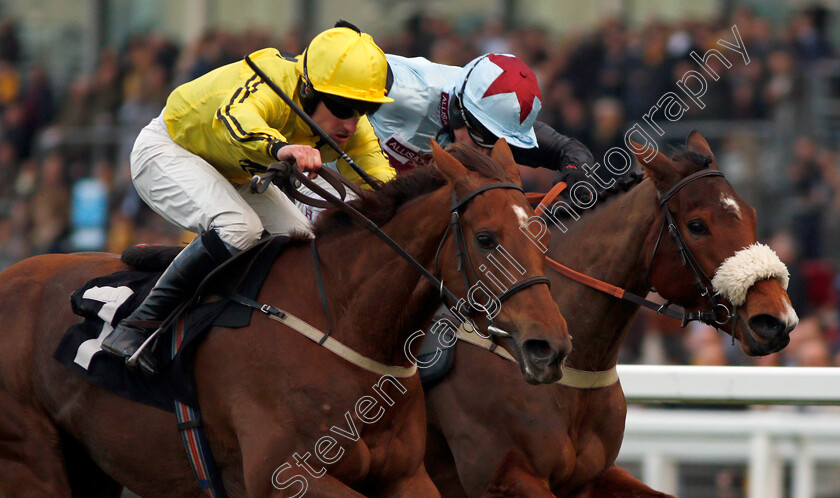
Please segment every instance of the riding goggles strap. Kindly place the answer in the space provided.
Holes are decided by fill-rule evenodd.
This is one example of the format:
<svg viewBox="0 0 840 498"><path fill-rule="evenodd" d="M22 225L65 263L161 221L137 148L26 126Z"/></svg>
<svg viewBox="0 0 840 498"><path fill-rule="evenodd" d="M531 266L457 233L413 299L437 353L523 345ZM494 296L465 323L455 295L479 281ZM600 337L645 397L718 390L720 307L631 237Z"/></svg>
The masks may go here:
<svg viewBox="0 0 840 498"><path fill-rule="evenodd" d="M467 130L472 140L480 147L489 149L493 147L498 138L478 121L469 111L464 104L464 93L468 81L471 74L481 61L490 54L487 54L478 59L467 72L458 92L454 97L456 99L454 103L456 109L460 115L460 119ZM452 128L457 127L459 123L452 122Z"/></svg>

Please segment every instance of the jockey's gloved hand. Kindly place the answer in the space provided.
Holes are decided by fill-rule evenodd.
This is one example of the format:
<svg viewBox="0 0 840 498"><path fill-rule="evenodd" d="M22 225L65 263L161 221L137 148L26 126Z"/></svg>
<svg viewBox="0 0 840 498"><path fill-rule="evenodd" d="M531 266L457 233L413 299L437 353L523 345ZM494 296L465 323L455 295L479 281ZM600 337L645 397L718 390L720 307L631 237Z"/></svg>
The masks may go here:
<svg viewBox="0 0 840 498"><path fill-rule="evenodd" d="M564 182L567 184L566 192L569 196L573 188L576 183L583 181L588 181L587 177L583 170L573 164L568 164L560 173L558 180ZM589 194L588 190L580 188L577 194L582 202L588 202Z"/></svg>
<svg viewBox="0 0 840 498"><path fill-rule="evenodd" d="M570 188L580 181L587 181L586 174L579 168L575 164L570 164L565 167L560 173L559 177L559 181L567 182L567 188Z"/></svg>
<svg viewBox="0 0 840 498"><path fill-rule="evenodd" d="M560 173L559 177L559 181L567 182L567 188L573 187L577 182L582 181L588 181L586 175L583 170L575 165L571 164L565 167Z"/></svg>

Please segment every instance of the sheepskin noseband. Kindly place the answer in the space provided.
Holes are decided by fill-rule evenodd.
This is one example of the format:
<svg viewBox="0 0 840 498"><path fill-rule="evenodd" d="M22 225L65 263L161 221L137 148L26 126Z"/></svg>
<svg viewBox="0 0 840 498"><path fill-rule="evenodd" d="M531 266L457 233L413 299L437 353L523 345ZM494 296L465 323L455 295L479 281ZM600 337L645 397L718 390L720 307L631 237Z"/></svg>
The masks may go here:
<svg viewBox="0 0 840 498"><path fill-rule="evenodd" d="M738 251L732 256L726 259L717 270L712 281L716 292L737 307L744 303L749 289L755 282L772 277L777 279L785 290L789 282L789 271L773 250L765 244L756 243Z"/></svg>

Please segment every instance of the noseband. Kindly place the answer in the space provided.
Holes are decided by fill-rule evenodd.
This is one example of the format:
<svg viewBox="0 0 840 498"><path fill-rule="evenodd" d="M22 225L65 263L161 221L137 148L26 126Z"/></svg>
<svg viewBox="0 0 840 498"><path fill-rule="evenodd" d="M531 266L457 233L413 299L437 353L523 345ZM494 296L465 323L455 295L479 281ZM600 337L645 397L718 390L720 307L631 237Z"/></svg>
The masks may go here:
<svg viewBox="0 0 840 498"><path fill-rule="evenodd" d="M683 327L692 321L700 321L717 328L735 321L737 317L737 308L730 309L717 298L712 282L691 252L682 235L666 202L689 183L704 177L725 176L719 170L705 169L687 176L658 198L659 204L663 214L663 223L661 227L649 261L646 282L650 285L650 277L654 259L666 227L677 248L682 264L690 269L696 285L702 298L706 298L709 303L709 309L684 313L682 321Z"/></svg>
<svg viewBox="0 0 840 498"><path fill-rule="evenodd" d="M471 199L487 191L497 189L512 189L524 192L522 187L516 184L507 182L490 184L477 188L459 200L454 190L452 195L451 220L438 246L435 257L435 272L439 275L439 258L442 247L450 231L455 239L458 270L462 276L467 293L479 279L472 263L461 223L462 211ZM550 288L550 280L545 276L532 276L514 284L495 297L498 302L502 302L516 293L537 284L547 284ZM510 337L509 333L500 328L494 326L492 318L488 317L489 324L488 330L491 334L503 337ZM446 296L442 278L440 281L442 298L447 297L457 309L458 303L447 290ZM477 311L473 305L469 305L467 315L472 315Z"/></svg>

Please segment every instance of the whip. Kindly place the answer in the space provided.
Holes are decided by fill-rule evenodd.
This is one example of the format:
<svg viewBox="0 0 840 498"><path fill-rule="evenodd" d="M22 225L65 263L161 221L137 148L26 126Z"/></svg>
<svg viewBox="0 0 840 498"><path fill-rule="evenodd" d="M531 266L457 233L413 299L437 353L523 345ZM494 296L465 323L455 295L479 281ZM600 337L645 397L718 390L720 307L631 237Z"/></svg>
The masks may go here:
<svg viewBox="0 0 840 498"><path fill-rule="evenodd" d="M272 80L250 59L250 56L246 56L244 60L250 67L281 99L322 139L341 156L362 179L375 190L379 190L381 182L372 177L350 158L330 136Z"/></svg>

